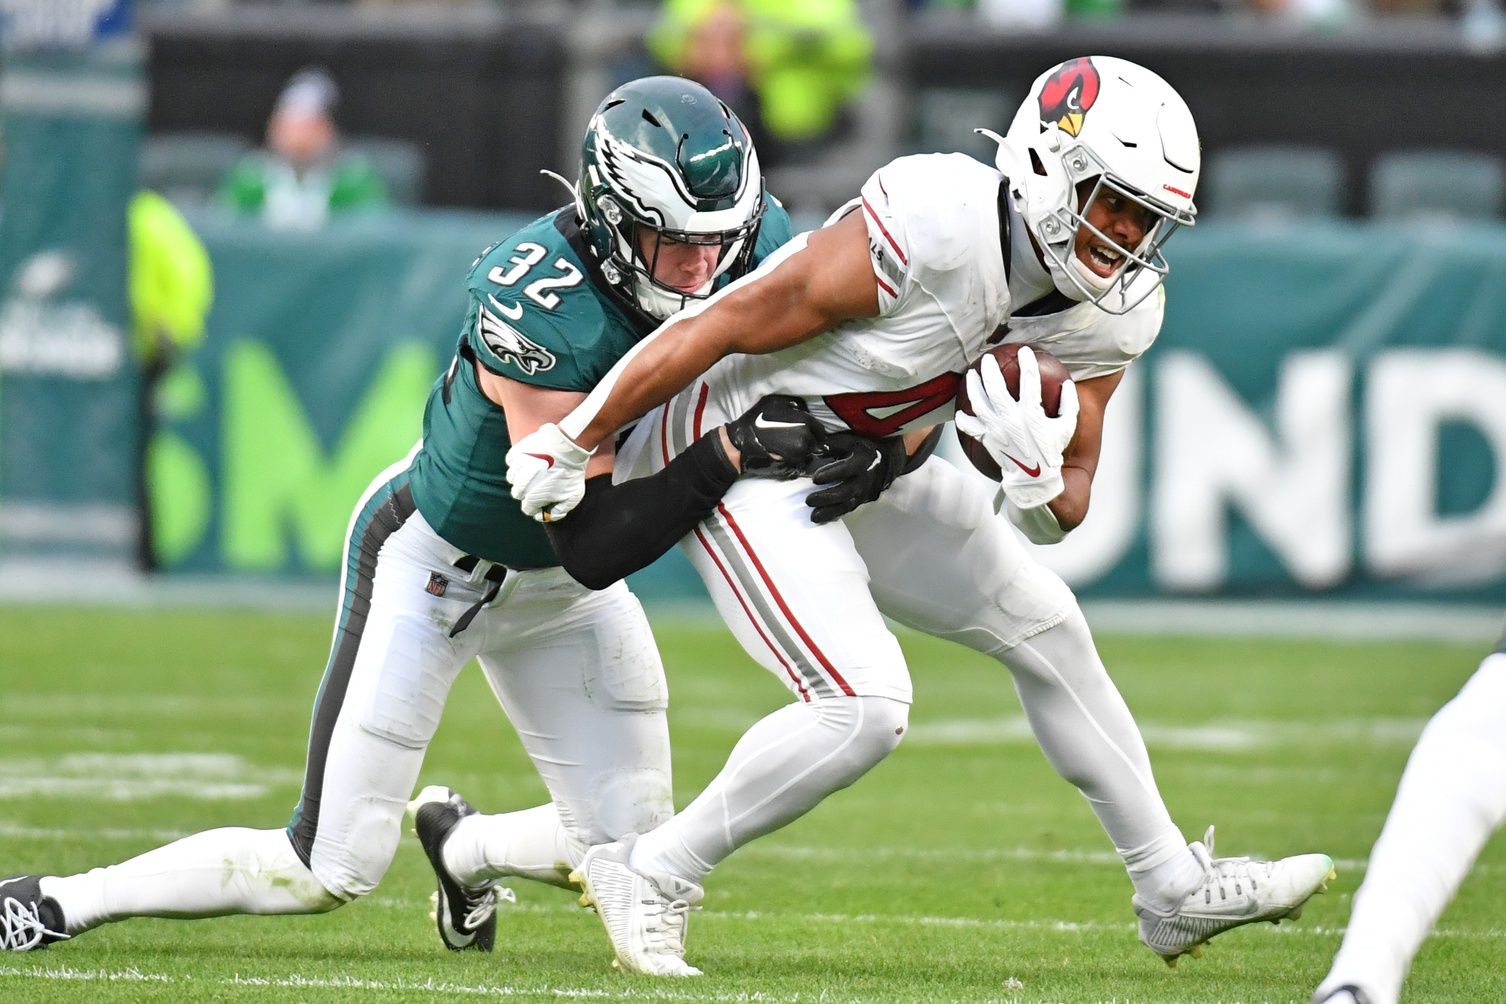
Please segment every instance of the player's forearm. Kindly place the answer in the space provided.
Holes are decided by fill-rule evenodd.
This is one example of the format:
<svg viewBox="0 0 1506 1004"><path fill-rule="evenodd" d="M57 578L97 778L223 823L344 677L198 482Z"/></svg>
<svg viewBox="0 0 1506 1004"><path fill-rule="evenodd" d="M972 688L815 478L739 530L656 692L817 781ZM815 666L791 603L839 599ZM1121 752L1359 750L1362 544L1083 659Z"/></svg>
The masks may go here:
<svg viewBox="0 0 1506 1004"><path fill-rule="evenodd" d="M668 321L624 356L588 398L559 425L564 434L581 446L592 450L624 425L672 397L723 357L735 353L760 354L775 352L809 340L847 319L877 314L876 288L861 233L846 235L846 243L856 242L856 250L844 247L844 237L821 233L796 237L754 273ZM823 270L807 242L836 264Z"/></svg>
<svg viewBox="0 0 1506 1004"><path fill-rule="evenodd" d="M1067 533L1078 527L1085 519L1089 508L1091 491L1092 477L1085 469L1066 465L1063 469L1064 490L1047 504L1050 508L1062 530Z"/></svg>
<svg viewBox="0 0 1506 1004"><path fill-rule="evenodd" d="M547 524L545 528L566 572L590 589L601 589L656 560L708 514L739 476L738 463L723 448L724 437L719 430L701 438L654 475L613 485L610 474L588 480L586 494L569 519Z"/></svg>
<svg viewBox="0 0 1506 1004"><path fill-rule="evenodd" d="M638 344L614 366L584 401L559 423L561 430L582 447L594 449L621 428L671 398L722 356L713 345L696 340L698 316L672 320Z"/></svg>

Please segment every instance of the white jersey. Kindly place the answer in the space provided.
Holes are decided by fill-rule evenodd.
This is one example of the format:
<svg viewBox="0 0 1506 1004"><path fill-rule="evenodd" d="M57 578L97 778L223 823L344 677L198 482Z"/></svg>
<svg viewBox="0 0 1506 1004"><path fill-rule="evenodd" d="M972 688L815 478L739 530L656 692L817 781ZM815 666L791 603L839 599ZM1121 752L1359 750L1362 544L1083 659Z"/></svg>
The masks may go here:
<svg viewBox="0 0 1506 1004"><path fill-rule="evenodd" d="M861 212L868 227L870 256L879 293L879 316L849 321L805 343L764 355L734 355L717 362L702 378L711 387L709 404L722 416L737 416L768 393L784 393L805 398L813 413L832 428L848 427L866 435L885 436L945 421L951 415L960 373L983 352L986 340L1008 316L1010 300L996 206L1001 174L964 154L910 156L893 161L870 177L859 198L838 212ZM799 237L772 258L783 259L804 245ZM759 271L778 266L771 258Z"/></svg>
<svg viewBox="0 0 1506 1004"><path fill-rule="evenodd" d="M1088 379L1122 370L1153 342L1162 318L1164 297L1159 290L1126 315L1113 316L1092 305L1054 297L1028 307L1052 310L1039 316L1013 316L999 216L1000 172L963 154L929 154L898 158L869 177L859 198L835 213L862 212L868 230L870 259L878 289L879 315L850 321L804 343L767 354L726 356L652 417L662 426L656 450L659 466L706 430L742 414L764 396L778 393L799 396L825 425L881 438L949 421L965 370L989 349L1006 342L1041 344L1063 360L1075 379ZM806 246L807 235L800 235L740 282L752 282Z"/></svg>
<svg viewBox="0 0 1506 1004"><path fill-rule="evenodd" d="M1125 315L1112 315L1087 302L1064 304L1065 309L1036 316L1013 315L1006 323L1006 330L990 340L989 348L999 344L1028 344L1046 349L1063 362L1076 382L1120 372L1149 348L1159 332L1163 319L1165 298L1164 285L1159 287Z"/></svg>

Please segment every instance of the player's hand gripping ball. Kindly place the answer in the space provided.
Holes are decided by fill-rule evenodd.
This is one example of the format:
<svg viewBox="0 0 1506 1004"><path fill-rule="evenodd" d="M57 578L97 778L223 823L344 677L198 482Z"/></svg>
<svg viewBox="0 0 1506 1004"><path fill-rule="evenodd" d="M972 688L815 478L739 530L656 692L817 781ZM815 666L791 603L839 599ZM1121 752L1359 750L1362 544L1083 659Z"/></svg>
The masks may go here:
<svg viewBox="0 0 1506 1004"><path fill-rule="evenodd" d="M1072 379L1064 363L1043 348L1031 346L1040 375L1041 395L1041 409L1048 418L1059 418L1063 388ZM1001 481L1002 473L999 463L980 440L963 432L959 426L957 435L964 454L976 469L994 481ZM1020 401L1020 384L1019 351L1022 346L1017 344L1006 344L990 350L990 354L997 360L1009 393L1016 401ZM956 411L969 415L974 414L968 395L966 379L959 387L956 399ZM971 368L977 372L982 361L981 357Z"/></svg>

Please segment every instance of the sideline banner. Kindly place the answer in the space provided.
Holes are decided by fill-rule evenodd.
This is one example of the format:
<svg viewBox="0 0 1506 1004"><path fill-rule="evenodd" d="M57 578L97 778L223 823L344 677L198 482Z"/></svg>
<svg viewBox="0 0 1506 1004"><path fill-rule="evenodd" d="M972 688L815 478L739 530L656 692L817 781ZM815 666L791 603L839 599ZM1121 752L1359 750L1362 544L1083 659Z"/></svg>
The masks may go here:
<svg viewBox="0 0 1506 1004"><path fill-rule="evenodd" d="M1506 600L1506 228L1335 224L1245 229L1206 224L1176 239L1165 332L1110 402L1104 457L1089 521L1061 545L1037 550L1085 595L1131 597L1162 594L1290 597L1309 593L1376 598ZM405 454L417 437L427 387L449 361L464 307L463 276L476 252L525 221L506 217L426 215L357 223L302 238L209 221L200 229L214 257L218 291L208 334L178 415L156 444L155 499L172 518L160 545L166 567L188 571L334 575L351 506L373 474ZM649 593L699 596L700 586L676 554L637 581Z"/></svg>
<svg viewBox="0 0 1506 1004"><path fill-rule="evenodd" d="M1132 369L1109 405L1106 438L1089 521L1061 544L1035 551L1088 594L1111 596L1165 594L1258 597L1321 593L1370 598L1506 600L1506 228L1421 221L1397 226L1358 223L1204 226L1179 237L1168 253L1174 263L1161 338Z"/></svg>
<svg viewBox="0 0 1506 1004"><path fill-rule="evenodd" d="M193 220L213 260L216 289L203 345L168 377L162 397L164 421L152 444L150 472L159 563L163 569L214 573L336 574L352 507L374 475L407 454L421 433L422 411L430 386L452 357L467 304L465 279L470 263L486 246L527 222L525 217L430 212L336 221L317 233L288 233L211 217Z"/></svg>
<svg viewBox="0 0 1506 1004"><path fill-rule="evenodd" d="M135 185L137 147L146 104L141 47L128 35L129 6L119 0L99 0L87 4L10 3L0 26L6 48L0 68L0 129L4 142L0 228L0 560L31 556L127 560L136 536L137 381L128 341L126 207Z"/></svg>

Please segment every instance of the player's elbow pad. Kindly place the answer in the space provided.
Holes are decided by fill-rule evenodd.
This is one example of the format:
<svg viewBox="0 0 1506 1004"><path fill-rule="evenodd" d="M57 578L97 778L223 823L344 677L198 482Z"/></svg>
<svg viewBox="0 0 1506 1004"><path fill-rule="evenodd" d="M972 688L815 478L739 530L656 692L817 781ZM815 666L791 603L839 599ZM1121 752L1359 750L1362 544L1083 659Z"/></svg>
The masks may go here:
<svg viewBox="0 0 1506 1004"><path fill-rule="evenodd" d="M583 499L567 518L544 526L565 571L588 589L602 589L653 562L710 513L739 475L722 449L717 432L703 437L654 475L613 485L609 474L588 479Z"/></svg>
<svg viewBox="0 0 1506 1004"><path fill-rule="evenodd" d="M1057 543L1064 539L1069 531L1061 525L1048 504L1022 509L1006 499L1005 503L1008 517L1013 524L1020 529L1031 542L1042 545L1048 545Z"/></svg>

